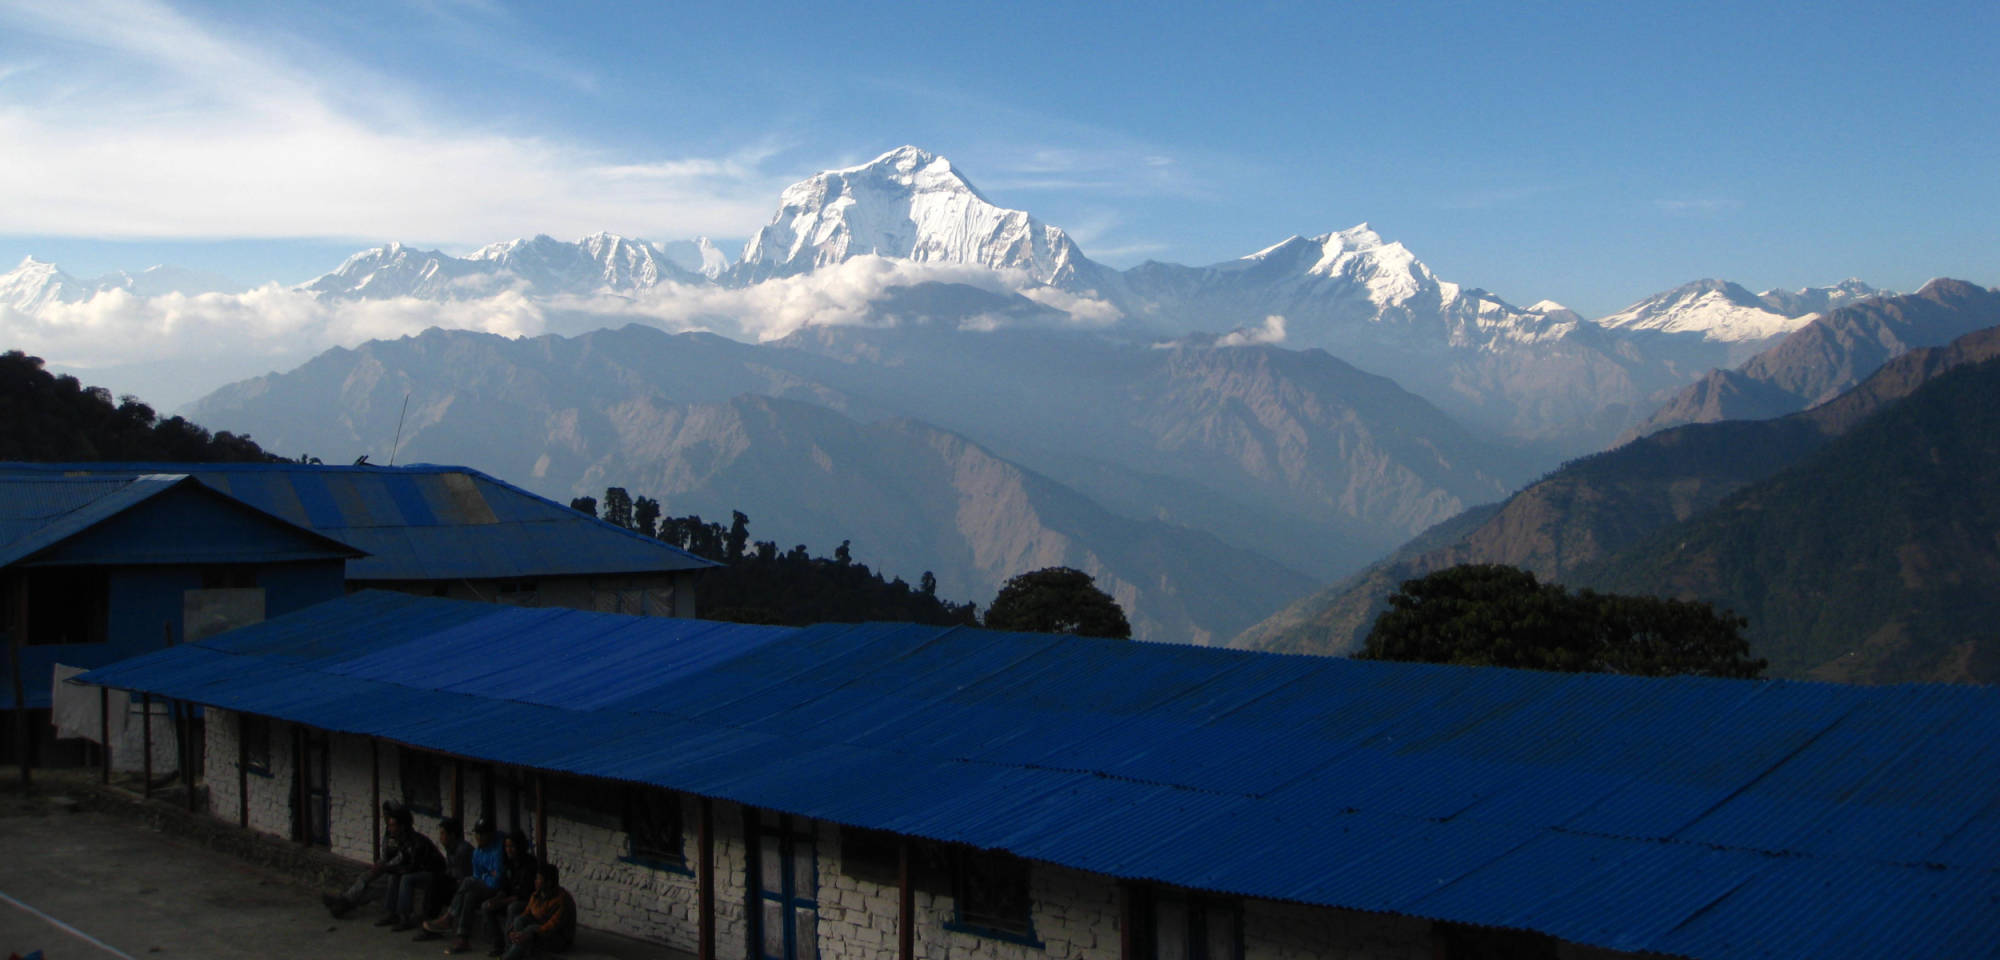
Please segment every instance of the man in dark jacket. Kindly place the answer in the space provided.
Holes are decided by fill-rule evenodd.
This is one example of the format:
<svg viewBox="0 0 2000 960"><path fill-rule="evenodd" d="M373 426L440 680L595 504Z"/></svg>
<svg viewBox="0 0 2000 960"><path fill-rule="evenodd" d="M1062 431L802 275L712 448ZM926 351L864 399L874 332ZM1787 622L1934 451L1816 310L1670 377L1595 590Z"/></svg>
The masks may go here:
<svg viewBox="0 0 2000 960"><path fill-rule="evenodd" d="M539 867L528 839L523 833L517 831L506 835L503 847L505 861L501 891L486 901L481 908L491 946L489 956L500 957L507 946L507 932L516 916L524 909L535 889Z"/></svg>
<svg viewBox="0 0 2000 960"><path fill-rule="evenodd" d="M394 924L398 918L402 878L412 870L419 855L419 844L429 846L428 840L413 831L410 811L396 800L383 802L383 830L382 857L340 895L323 895L323 902L336 918L343 917L367 899L368 888L378 879L385 879L384 904L388 919L378 925Z"/></svg>

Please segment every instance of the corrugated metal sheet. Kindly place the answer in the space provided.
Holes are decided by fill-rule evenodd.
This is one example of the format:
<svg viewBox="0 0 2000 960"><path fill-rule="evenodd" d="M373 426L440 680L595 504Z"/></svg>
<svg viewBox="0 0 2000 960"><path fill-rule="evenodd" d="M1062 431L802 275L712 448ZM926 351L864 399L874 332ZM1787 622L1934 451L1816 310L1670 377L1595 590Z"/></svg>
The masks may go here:
<svg viewBox="0 0 2000 960"><path fill-rule="evenodd" d="M66 477L71 482L127 483L140 474L169 472L188 475L251 506L369 553L348 563L349 580L377 582L452 579L509 579L565 574L606 574L693 570L715 565L690 553L590 517L469 468L423 464L399 467L274 464L160 464L138 463L31 464L0 463L0 481ZM6 535L5 519L0 517L0 536Z"/></svg>
<svg viewBox="0 0 2000 960"><path fill-rule="evenodd" d="M1715 957L1992 954L2000 943L2000 690L1927 686L1879 688L1690 678L1648 679L1378 663L897 624L825 625L800 630L495 607L366 592L196 645L152 654L92 673L89 680L502 762L653 784L816 818L991 848L1100 873L1244 895L1535 931L1613 949Z"/></svg>
<svg viewBox="0 0 2000 960"><path fill-rule="evenodd" d="M73 478L38 474L25 476L0 475L0 566L7 566L35 554L189 479L184 475L138 475L100 478Z"/></svg>

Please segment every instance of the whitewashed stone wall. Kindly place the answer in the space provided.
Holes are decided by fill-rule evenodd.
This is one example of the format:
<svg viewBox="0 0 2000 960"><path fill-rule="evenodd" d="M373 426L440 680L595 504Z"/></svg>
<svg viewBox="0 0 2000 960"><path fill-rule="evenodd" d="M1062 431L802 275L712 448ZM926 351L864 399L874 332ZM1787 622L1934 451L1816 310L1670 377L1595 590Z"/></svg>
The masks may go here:
<svg viewBox="0 0 2000 960"><path fill-rule="evenodd" d="M1118 886L1112 878L1037 862L1028 871L1033 930L1042 947L946 928L955 918L955 904L951 895L919 889L914 892L914 954L927 960L974 958L978 960L1026 960L1045 957L1057 960L1117 960L1120 951ZM822 823L818 834L819 872L819 953L825 960L883 960L897 955L898 887L851 876L841 867L839 827Z"/></svg>
<svg viewBox="0 0 2000 960"><path fill-rule="evenodd" d="M684 852L688 870L627 861L630 837L623 831L553 816L548 819L547 856L562 869L563 884L577 900L580 921L587 925L693 952L698 948L699 929L697 877L699 800L681 795ZM718 802L713 805L716 941L719 956L741 956L746 943L745 880L748 862L743 841L741 809L733 804Z"/></svg>
<svg viewBox="0 0 2000 960"><path fill-rule="evenodd" d="M209 796L209 813L216 818L232 823L237 822L239 807L237 768L239 753L239 714L207 707L204 711L204 754L203 777Z"/></svg>

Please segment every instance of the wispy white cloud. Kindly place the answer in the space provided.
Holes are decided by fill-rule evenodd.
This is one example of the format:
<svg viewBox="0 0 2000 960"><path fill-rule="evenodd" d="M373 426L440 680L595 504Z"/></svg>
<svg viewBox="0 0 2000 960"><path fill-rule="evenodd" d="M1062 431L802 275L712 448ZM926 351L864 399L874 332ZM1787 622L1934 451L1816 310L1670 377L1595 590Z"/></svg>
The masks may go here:
<svg viewBox="0 0 2000 960"><path fill-rule="evenodd" d="M1695 197L1691 198L1663 198L1655 201L1656 208L1666 214L1674 216L1711 216L1734 211L1740 208L1740 202L1734 199L1717 197Z"/></svg>
<svg viewBox="0 0 2000 960"><path fill-rule="evenodd" d="M761 144L709 156L629 157L584 145L455 122L397 93L394 84L322 50L303 64L288 40L264 45L190 18L154 0L76 0L60 4L0 3L0 27L90 52L65 72L71 85L60 99L0 85L0 140L15 146L0 152L0 232L108 237L355 237L466 243L537 232L579 235L599 230L665 238L709 234L734 235L762 219L784 179L763 169L773 150Z"/></svg>

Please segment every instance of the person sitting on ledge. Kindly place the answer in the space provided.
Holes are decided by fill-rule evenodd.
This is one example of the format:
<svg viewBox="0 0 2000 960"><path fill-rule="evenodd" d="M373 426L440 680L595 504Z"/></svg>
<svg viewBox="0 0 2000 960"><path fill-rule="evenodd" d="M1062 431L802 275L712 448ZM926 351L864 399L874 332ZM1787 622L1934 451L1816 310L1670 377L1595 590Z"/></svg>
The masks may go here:
<svg viewBox="0 0 2000 960"><path fill-rule="evenodd" d="M387 878L383 904L389 917L384 925L395 923L399 913L401 878L412 869L418 855L417 841L429 842L411 829L411 814L404 805L394 800L383 801L383 824L382 857L341 894L323 895L322 901L335 918L342 918L367 899L367 889L379 878Z"/></svg>
<svg viewBox="0 0 2000 960"><path fill-rule="evenodd" d="M500 892L486 901L481 909L491 947L488 956L500 957L507 946L507 933L513 921L525 907L535 888L539 871L529 840L523 833L517 831L506 835L503 848L506 860Z"/></svg>
<svg viewBox="0 0 2000 960"><path fill-rule="evenodd" d="M425 922L415 939L419 941L437 939L443 931L451 928L447 925L434 929L435 925L443 924L449 916L452 899L463 883L471 877L473 872L473 846L466 841L461 819L457 817L445 817L439 822L438 843L446 861L446 872L435 877L435 881L428 887L425 902L425 912L435 912L435 918Z"/></svg>
<svg viewBox="0 0 2000 960"><path fill-rule="evenodd" d="M525 960L567 950L574 942L577 921L575 903L569 892L559 885L560 873L555 863L545 863L540 866L535 890L522 913L514 922L508 937L510 945L504 960Z"/></svg>
<svg viewBox="0 0 2000 960"><path fill-rule="evenodd" d="M475 824L473 834L476 845L472 853L472 873L458 887L446 916L425 925L425 930L433 934L455 929L457 937L450 952L455 953L469 949L471 934L479 918L482 905L497 894L502 886L505 860L502 844L497 840L492 823L482 816Z"/></svg>

